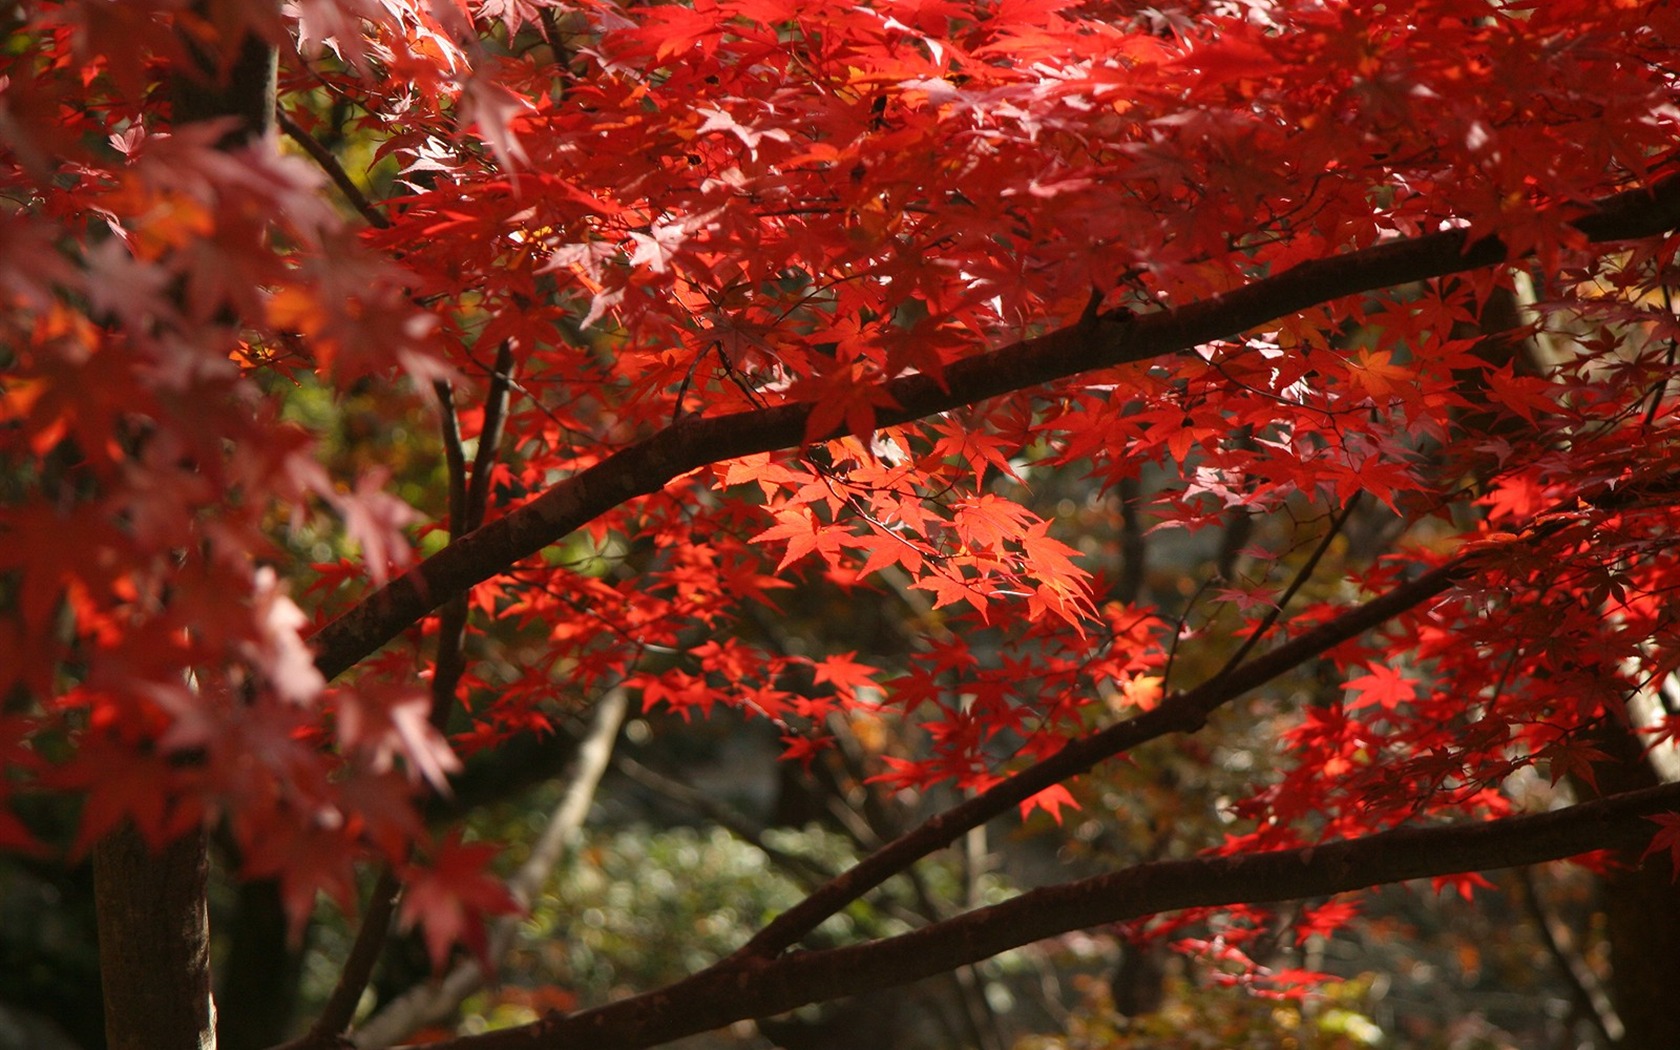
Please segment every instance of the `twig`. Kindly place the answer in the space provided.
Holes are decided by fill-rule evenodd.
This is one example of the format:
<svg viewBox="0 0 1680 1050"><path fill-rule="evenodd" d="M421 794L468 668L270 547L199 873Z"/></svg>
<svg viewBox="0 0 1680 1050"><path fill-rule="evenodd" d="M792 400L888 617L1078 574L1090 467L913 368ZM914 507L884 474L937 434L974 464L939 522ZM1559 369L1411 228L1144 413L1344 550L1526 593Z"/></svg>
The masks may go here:
<svg viewBox="0 0 1680 1050"><path fill-rule="evenodd" d="M464 527L467 516L467 474L462 437L454 401L452 384L444 380L436 380L434 384L434 391L439 403L441 436L444 448L448 478L448 514L451 537L456 537L467 531Z"/></svg>
<svg viewBox="0 0 1680 1050"><path fill-rule="evenodd" d="M466 508L462 532L470 532L482 525L488 507L490 476L499 447L509 404L509 391L513 381L514 357L512 339L504 339L498 347L494 370L491 375L485 401L484 418L474 459L470 483L465 502Z"/></svg>
<svg viewBox="0 0 1680 1050"><path fill-rule="evenodd" d="M615 758L614 767L631 781L704 816L764 854L768 860L808 890L816 888L836 874L802 856L779 848L766 841L762 828L734 808L699 790L651 769L621 754ZM966 1038L979 1050L1002 1044L994 1029L996 1018L984 998L983 977L973 966L964 967L947 976L967 1030ZM946 917L940 910L923 882L908 872L917 901L914 911L888 904L887 910L903 919L936 922ZM982 1018L989 1019L991 1025L982 1024Z"/></svg>
<svg viewBox="0 0 1680 1050"><path fill-rule="evenodd" d="M732 807L708 794L667 776L621 754L614 759L615 768L629 780L665 798L702 815L761 852L771 861L807 888L812 888L833 877L834 873L806 858L770 844L764 837L764 829Z"/></svg>
<svg viewBox="0 0 1680 1050"><path fill-rule="evenodd" d="M1215 675L1216 680L1238 666L1264 635L1269 632L1294 596L1311 576L1332 542L1348 521L1359 500L1361 493L1356 491L1348 500L1308 559L1302 566L1259 625L1252 631L1238 650Z"/></svg>
<svg viewBox="0 0 1680 1050"><path fill-rule="evenodd" d="M1651 402L1644 416L1643 424L1647 429L1653 424L1658 414L1668 382L1666 376L1654 384L1650 395ZM1670 288L1665 284L1662 288L1662 296L1665 316L1673 324L1675 319L1673 299ZM1671 370L1675 362L1677 349L1680 349L1680 341L1671 336L1667 341L1665 365Z"/></svg>
<svg viewBox="0 0 1680 1050"><path fill-rule="evenodd" d="M464 649L469 608L467 592L452 597L440 610L437 643L431 686L430 722L440 733L446 729L461 679L465 672ZM467 532L466 524L471 515L468 498L465 456L451 384L440 379L434 385L440 411L440 427L447 464L449 529L452 538L458 538Z"/></svg>

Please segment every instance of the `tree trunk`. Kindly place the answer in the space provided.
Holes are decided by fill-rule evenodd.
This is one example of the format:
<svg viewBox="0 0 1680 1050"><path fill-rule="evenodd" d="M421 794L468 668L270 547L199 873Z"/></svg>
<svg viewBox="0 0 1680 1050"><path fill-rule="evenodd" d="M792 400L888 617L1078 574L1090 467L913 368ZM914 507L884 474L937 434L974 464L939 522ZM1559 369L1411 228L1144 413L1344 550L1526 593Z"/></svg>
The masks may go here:
<svg viewBox="0 0 1680 1050"><path fill-rule="evenodd" d="M208 870L207 836L202 832L191 834L154 853L129 823L94 847L95 897L108 1050L214 1050L216 1045L209 968L209 928L206 901Z"/></svg>
<svg viewBox="0 0 1680 1050"><path fill-rule="evenodd" d="M217 975L216 999L219 1005L217 1032L219 1050L260 1050L286 1040L296 1007L303 960L301 946L290 943L289 928L276 879L260 879L241 884L231 921L220 924L226 948Z"/></svg>
<svg viewBox="0 0 1680 1050"><path fill-rule="evenodd" d="M1634 1050L1680 1050L1680 1025L1674 1021L1675 988L1680 987L1680 901L1669 865L1663 857L1645 864L1631 851L1619 858L1625 866L1606 874L1602 882L1602 900L1611 955L1610 994L1626 1032L1619 1045ZM1604 763L1597 768L1598 789L1606 795L1654 785L1659 780L1643 755L1643 745L1626 726L1612 722L1603 729L1596 743L1616 761Z"/></svg>
<svg viewBox="0 0 1680 1050"><path fill-rule="evenodd" d="M208 876L208 836L201 828L153 853L132 826L126 824L94 847L95 895L108 1050L215 1050L216 1038L209 969ZM175 123L234 118L219 145L229 150L267 134L273 125L276 100L276 49L268 42L249 35L223 46L237 48L237 58L227 65L196 41L187 42L198 69L177 70L170 85ZM198 4L199 15L208 15L207 6Z"/></svg>

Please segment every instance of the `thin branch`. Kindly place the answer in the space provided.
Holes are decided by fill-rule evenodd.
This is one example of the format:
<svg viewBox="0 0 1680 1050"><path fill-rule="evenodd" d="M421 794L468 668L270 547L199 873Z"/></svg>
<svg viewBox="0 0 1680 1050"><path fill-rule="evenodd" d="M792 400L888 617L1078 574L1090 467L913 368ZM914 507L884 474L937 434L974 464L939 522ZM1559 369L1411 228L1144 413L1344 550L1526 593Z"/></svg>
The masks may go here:
<svg viewBox="0 0 1680 1050"><path fill-rule="evenodd" d="M465 591L453 596L441 607L431 690L430 722L440 732L445 730L466 667L464 652L469 607ZM433 386L440 406L440 426L447 464L449 524L451 538L458 538L471 530L465 528L470 516L464 448L451 385L439 379Z"/></svg>
<svg viewBox="0 0 1680 1050"><path fill-rule="evenodd" d="M1470 242L1463 230L1398 239L1353 252L1308 262L1209 299L1149 314L1113 313L950 364L939 378L916 373L882 384L883 400L899 407L877 411L876 426L895 425L1096 369L1179 353L1334 299L1501 263L1511 255L1502 241L1492 237ZM804 444L811 403L796 403L711 417L691 415L555 484L528 503L450 545L370 595L313 635L318 668L329 681L378 649L435 608L624 503L656 491L675 478L705 465ZM1600 243L1653 236L1680 225L1680 175L1603 199L1572 222L1587 240Z"/></svg>
<svg viewBox="0 0 1680 1050"><path fill-rule="evenodd" d="M490 476L500 444L509 403L509 393L515 364L512 340L503 340L499 346L485 401L483 422L473 464L470 485L465 501L466 512L460 535L470 532L481 526L488 509Z"/></svg>
<svg viewBox="0 0 1680 1050"><path fill-rule="evenodd" d="M1119 523L1119 567L1116 573L1112 597L1126 606L1136 605L1142 596L1148 550L1141 519L1142 494L1139 479L1129 476L1118 483L1116 494Z"/></svg>
<svg viewBox="0 0 1680 1050"><path fill-rule="evenodd" d="M381 867L355 939L327 1003L304 1036L283 1046L278 1050L305 1050L309 1048L341 1046L384 946L400 892L400 884L389 864Z"/></svg>
<svg viewBox="0 0 1680 1050"><path fill-rule="evenodd" d="M388 936L391 917L401 887L389 864L382 867L351 951L328 1003L300 1045L331 1046L347 1031ZM473 517L482 519L485 491L469 491L463 443L451 385L441 380L433 385L440 407L440 427L448 474L449 526L454 537L471 530ZM430 720L440 731L445 726L465 667L464 650L467 604L464 593L451 600L442 611L433 676ZM499 428L506 401L506 384L493 377L486 409L486 429ZM475 460L473 480L475 484L494 454L494 442L488 449L482 439Z"/></svg>
<svg viewBox="0 0 1680 1050"><path fill-rule="evenodd" d="M1219 675L1223 675L1240 664L1258 643L1273 627L1294 596L1310 578L1333 541L1342 531L1358 503L1361 493L1356 491L1348 499L1329 527L1320 542L1263 619L1249 635L1239 649L1220 670Z"/></svg>
<svg viewBox="0 0 1680 1050"><path fill-rule="evenodd" d="M1557 968L1571 988L1581 1011L1587 1016L1608 1047L1618 1047L1625 1033L1625 1028L1606 990L1586 961L1574 947L1567 928L1546 910L1531 868L1523 867L1516 873L1522 891L1519 895Z"/></svg>
<svg viewBox="0 0 1680 1050"><path fill-rule="evenodd" d="M779 848L766 841L763 829L731 806L715 797L656 771L624 755L618 755L614 762L615 768L629 780L679 805L702 815L740 840L757 849L792 878L807 888L813 888L834 876L833 872L802 856Z"/></svg>
<svg viewBox="0 0 1680 1050"><path fill-rule="evenodd" d="M578 746L575 769L563 797L526 860L506 884L509 892L527 909L579 836L628 709L628 694L620 687L608 692L598 703L590 728ZM418 985L391 1002L356 1030L353 1042L358 1049L387 1047L422 1026L452 1017L465 999L483 987L488 976L476 958L458 963L440 982ZM516 918L502 918L492 928L487 956L492 959L503 958L512 946L520 921Z"/></svg>
<svg viewBox="0 0 1680 1050"><path fill-rule="evenodd" d="M391 223L373 204L351 178L333 153L289 117L285 110L276 105L276 120L281 130L304 150L328 176L355 210L372 226L381 229L388 229Z"/></svg>
<svg viewBox="0 0 1680 1050"><path fill-rule="evenodd" d="M354 941L327 1003L304 1037L286 1045L285 1050L341 1045L388 938L392 916L402 887L390 863L382 864ZM441 730L464 667L461 652L463 633L459 624L452 625L453 613L465 614L465 601L454 600L443 611L432 683L431 722ZM465 458L451 384L440 380L433 385L439 403L441 436L447 465L449 518L452 534L466 514ZM279 115L283 126L289 123L283 112ZM288 126L288 134L303 134Z"/></svg>
<svg viewBox="0 0 1680 1050"><path fill-rule="evenodd" d="M462 437L451 384L443 379L434 382L434 391L439 403L441 436L444 449L448 479L448 511L451 536L456 538L471 530L464 528L467 517L467 471Z"/></svg>
<svg viewBox="0 0 1680 1050"><path fill-rule="evenodd" d="M1197 731L1215 709L1327 650L1362 633L1445 591L1472 569L1471 559L1460 557L1347 612L1187 692L1173 694L1151 710L1064 745L1058 752L966 801L939 814L886 845L771 922L744 946L736 956L773 956L787 949L828 917L919 858L950 843L967 830L1004 813L1044 789L1087 770L1099 762L1167 734Z"/></svg>
<svg viewBox="0 0 1680 1050"><path fill-rule="evenodd" d="M1539 863L1604 848L1638 849L1650 841L1654 825L1646 817L1680 807L1680 785L1663 785L1544 813L1480 823L1397 830L1291 850L1149 863L1085 880L1031 891L1008 901L905 934L860 945L767 958L738 957L665 988L567 1016L555 1014L529 1025L436 1043L437 1050L554 1050L585 1045L593 1050L638 1050L749 1018L906 983L989 957L1013 947L1076 930L1182 909L1298 900L1426 877Z"/></svg>
<svg viewBox="0 0 1680 1050"><path fill-rule="evenodd" d="M1651 401L1643 417L1643 426L1648 429L1654 422L1659 412L1668 383L1665 371L1665 378L1659 380L1654 384L1650 395ZM1674 318L1674 304L1670 287L1665 283L1661 290L1665 317L1672 323ZM1671 370L1675 362L1677 349L1680 349L1680 341L1671 336L1667 340L1665 359L1665 368Z"/></svg>

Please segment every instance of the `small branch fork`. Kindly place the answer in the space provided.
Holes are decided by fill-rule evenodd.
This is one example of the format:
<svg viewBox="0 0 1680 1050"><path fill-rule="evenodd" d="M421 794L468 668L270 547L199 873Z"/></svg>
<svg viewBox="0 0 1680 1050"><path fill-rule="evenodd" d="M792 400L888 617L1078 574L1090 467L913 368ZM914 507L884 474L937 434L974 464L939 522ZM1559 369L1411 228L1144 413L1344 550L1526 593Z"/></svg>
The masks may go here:
<svg viewBox="0 0 1680 1050"><path fill-rule="evenodd" d="M1294 596L1311 577L1334 540L1344 529L1359 501L1361 493L1355 492L1332 520L1323 538L1260 623L1252 630L1239 649L1220 670L1216 678L1235 669L1274 626Z"/></svg>

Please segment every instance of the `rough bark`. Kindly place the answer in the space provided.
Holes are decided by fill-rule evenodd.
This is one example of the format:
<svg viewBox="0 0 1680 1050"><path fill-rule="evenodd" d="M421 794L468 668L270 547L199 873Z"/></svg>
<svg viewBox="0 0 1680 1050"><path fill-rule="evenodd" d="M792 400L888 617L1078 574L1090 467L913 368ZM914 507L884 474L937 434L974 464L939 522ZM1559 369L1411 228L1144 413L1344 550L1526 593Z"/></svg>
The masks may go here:
<svg viewBox="0 0 1680 1050"><path fill-rule="evenodd" d="M93 851L107 1050L212 1050L216 1046L209 966L209 929L205 893L208 874L207 836L200 832L178 839L154 853L130 824L102 839Z"/></svg>

